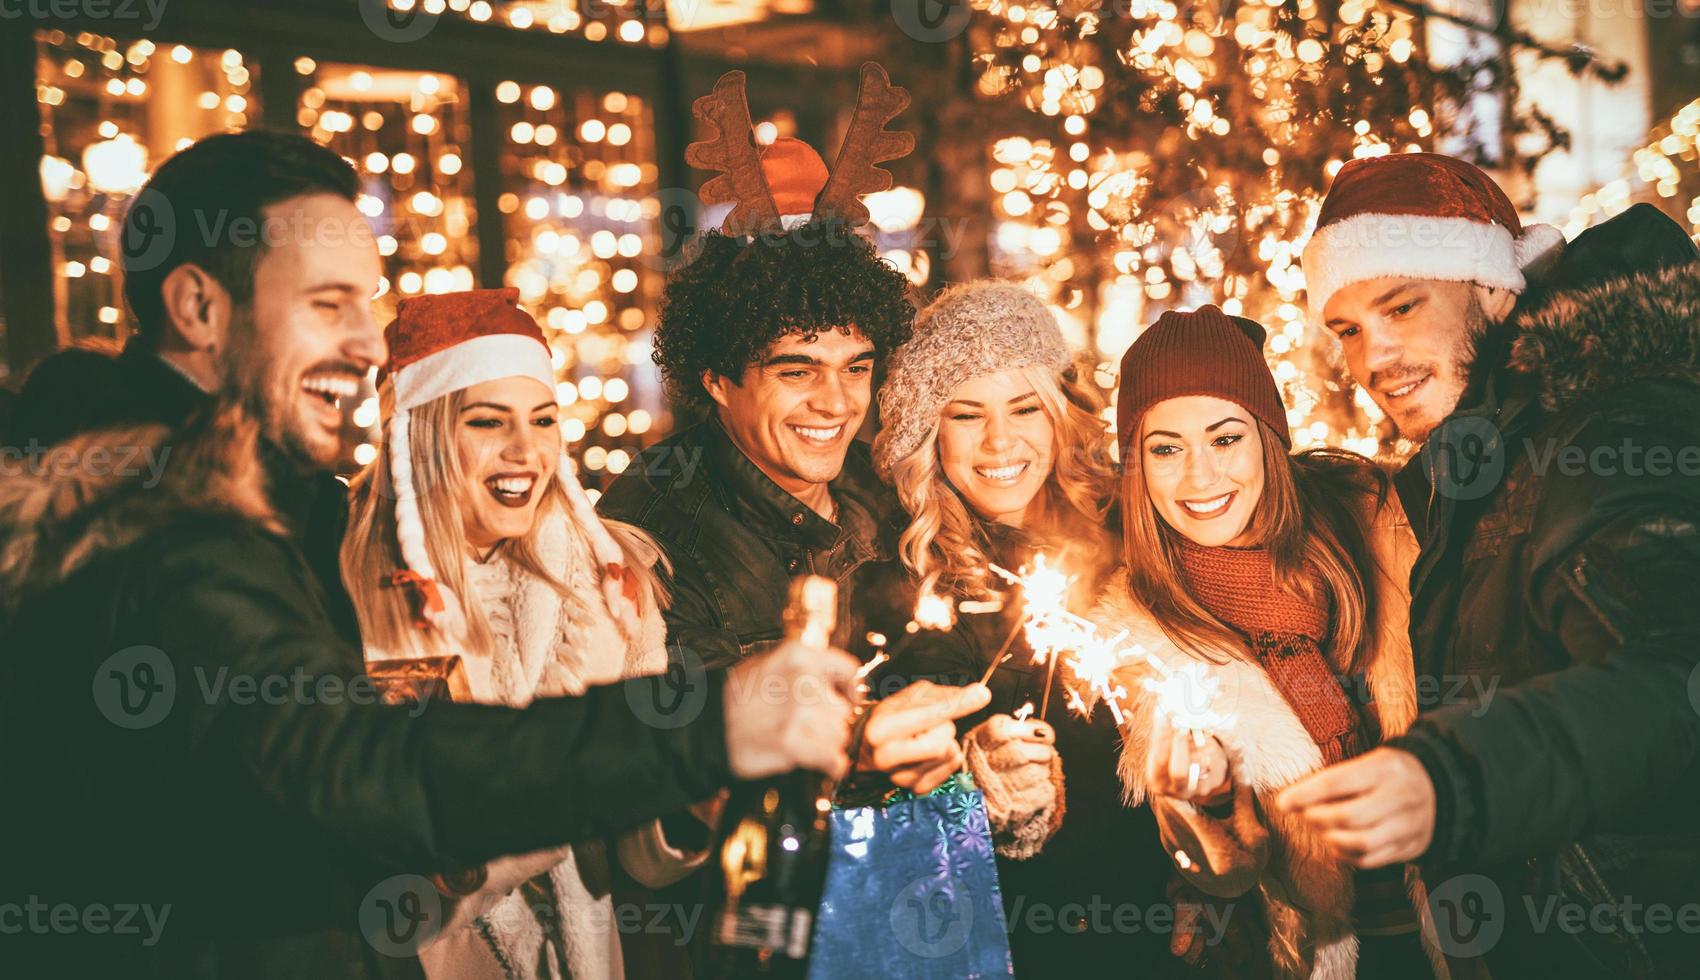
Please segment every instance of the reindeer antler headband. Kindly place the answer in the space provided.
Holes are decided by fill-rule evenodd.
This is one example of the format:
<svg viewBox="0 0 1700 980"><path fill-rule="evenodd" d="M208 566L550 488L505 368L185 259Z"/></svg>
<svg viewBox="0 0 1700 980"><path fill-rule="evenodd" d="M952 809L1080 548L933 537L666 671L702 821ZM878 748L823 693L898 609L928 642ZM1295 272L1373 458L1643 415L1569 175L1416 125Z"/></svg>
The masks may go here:
<svg viewBox="0 0 1700 980"><path fill-rule="evenodd" d="M783 232L790 215L783 214L763 165L763 155L754 143L746 93L746 77L742 71L729 71L719 79L711 93L695 100L693 114L711 126L715 136L688 145L685 160L694 167L719 172L702 186L700 196L705 205L733 203L723 227L728 234L757 235ZM903 157L913 150L915 140L911 133L886 129L887 124L910 104L908 90L891 84L888 74L879 64L863 63L856 106L840 151L812 204L811 214L836 218L852 228L866 223L870 216L860 196L889 189L893 183L893 174L877 165ZM819 163L811 149L803 167Z"/></svg>

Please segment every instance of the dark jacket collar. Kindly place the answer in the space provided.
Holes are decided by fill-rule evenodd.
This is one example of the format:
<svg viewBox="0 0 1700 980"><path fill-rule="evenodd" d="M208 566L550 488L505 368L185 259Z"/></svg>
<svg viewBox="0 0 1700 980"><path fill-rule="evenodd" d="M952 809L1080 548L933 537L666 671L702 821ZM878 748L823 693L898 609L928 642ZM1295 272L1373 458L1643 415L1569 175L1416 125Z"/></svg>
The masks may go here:
<svg viewBox="0 0 1700 980"><path fill-rule="evenodd" d="M211 404L213 398L181 372L164 360L137 336L130 339L118 357L118 363L134 398L133 409L150 421L157 421L175 427L187 420L192 413Z"/></svg>
<svg viewBox="0 0 1700 980"><path fill-rule="evenodd" d="M778 486L734 444L717 418L711 418L696 426L694 437L704 451L705 468L714 483L721 503L736 520L755 534L824 551L832 548L846 537L868 560L890 558L882 529L892 519L894 500L892 493L876 478L866 445L853 442L840 475L828 485L839 510L836 525Z"/></svg>

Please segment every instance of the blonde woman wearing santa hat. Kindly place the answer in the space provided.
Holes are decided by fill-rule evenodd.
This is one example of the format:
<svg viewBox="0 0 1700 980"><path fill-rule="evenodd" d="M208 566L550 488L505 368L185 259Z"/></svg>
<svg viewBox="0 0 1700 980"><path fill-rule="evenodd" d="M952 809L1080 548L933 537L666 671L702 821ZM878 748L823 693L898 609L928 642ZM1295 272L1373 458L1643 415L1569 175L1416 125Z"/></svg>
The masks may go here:
<svg viewBox="0 0 1700 980"><path fill-rule="evenodd" d="M1273 803L1276 793L1308 773L1363 752L1407 729L1417 712L1404 587L1415 544L1396 505L1388 504L1386 478L1359 456L1327 449L1292 455L1286 410L1262 353L1265 330L1257 323L1209 307L1165 314L1136 339L1122 359L1116 416L1122 463L1123 568L1091 618L1111 635L1121 631L1166 665L1165 675L1184 679L1206 664L1219 691L1187 690L1180 733L1170 724L1175 708L1141 683L1150 673L1141 662L1125 677L1127 725L1120 770L1129 801L1149 801L1175 865L1177 903L1214 910L1235 934L1226 941L1177 927L1172 950L1210 975L1349 980L1355 976L1430 977L1443 961L1429 929L1418 943L1423 916L1413 868L1358 874L1322 837Z"/></svg>
<svg viewBox="0 0 1700 980"><path fill-rule="evenodd" d="M404 299L386 333L392 359L378 389L385 425L377 459L352 482L353 509L342 557L344 577L357 609L369 659L461 654L475 701L521 707L538 698L581 694L587 687L665 670L663 593L653 569L659 553L639 530L597 517L562 448L550 353L534 320L517 306L517 291L508 288ZM483 888L462 899L441 935L420 955L429 976L457 978L619 977L625 973L610 895L610 848L598 841L491 862ZM652 888L668 884L692 870L704 857L671 847L657 823L624 836L612 848L629 874Z"/></svg>

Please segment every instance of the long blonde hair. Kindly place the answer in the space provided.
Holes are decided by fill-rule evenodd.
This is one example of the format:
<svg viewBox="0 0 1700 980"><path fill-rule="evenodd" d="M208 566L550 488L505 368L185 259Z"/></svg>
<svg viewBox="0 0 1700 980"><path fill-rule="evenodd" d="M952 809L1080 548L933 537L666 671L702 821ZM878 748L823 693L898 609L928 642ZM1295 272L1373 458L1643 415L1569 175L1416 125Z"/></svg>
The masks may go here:
<svg viewBox="0 0 1700 980"><path fill-rule="evenodd" d="M1333 614L1328 652L1350 672L1355 669L1373 636L1375 589L1371 588L1371 558L1358 504L1372 497L1378 508L1388 492L1388 477L1367 458L1342 450L1321 447L1290 456L1278 435L1259 419L1265 486L1247 529L1272 558L1277 586L1303 598L1329 600ZM1161 517L1149 495L1139 437L1144 418L1135 421L1124 457L1122 487L1123 555L1130 592L1145 605L1173 642L1213 661L1221 650L1246 659L1251 655L1246 640L1212 614L1190 594L1179 560L1179 534ZM1329 596L1304 595L1308 568L1318 573Z"/></svg>
<svg viewBox="0 0 1700 980"><path fill-rule="evenodd" d="M491 655L495 641L481 604L468 591L463 565L469 552L458 494L465 481L455 444L455 429L467 391L461 388L410 410L409 430L414 481L426 546L440 583L459 597L467 622L466 646L449 649L437 632L416 627L408 593L390 585L392 574L404 566L396 536L395 501L389 482L391 449L387 424L375 459L351 480L351 518L341 549L341 571L357 613L365 646L387 657L450 654ZM502 543L504 556L572 601L574 593L556 572L545 567L536 544L537 531L553 508L571 514L564 490L552 479L539 502L530 534ZM667 595L648 558L660 552L641 530L619 522L603 519L625 554L627 569L639 579L641 612L665 606ZM386 380L379 390L381 416L390 419L394 394Z"/></svg>
<svg viewBox="0 0 1700 980"><path fill-rule="evenodd" d="M1107 423L1097 414L1103 399L1079 380L1074 367L1060 373L1032 365L1020 369L1054 428L1053 468L1030 506L1023 525L1045 540L1086 536L1080 543L1083 553L1096 556L1109 552L1111 540L1102 524L1114 493L1114 473L1108 455ZM921 580L923 594L943 591L960 598L982 598L993 592L980 522L944 474L937 447L941 415L934 418L916 450L892 466L892 482L912 521L899 538L899 554L906 568Z"/></svg>

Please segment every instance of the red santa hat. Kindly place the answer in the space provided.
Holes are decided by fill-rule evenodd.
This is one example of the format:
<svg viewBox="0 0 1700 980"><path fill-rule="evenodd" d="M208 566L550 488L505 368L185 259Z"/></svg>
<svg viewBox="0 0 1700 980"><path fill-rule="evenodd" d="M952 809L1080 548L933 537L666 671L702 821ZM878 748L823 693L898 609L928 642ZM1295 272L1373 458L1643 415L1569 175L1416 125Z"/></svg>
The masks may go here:
<svg viewBox="0 0 1700 980"><path fill-rule="evenodd" d="M1409 153L1354 160L1341 167L1324 201L1302 261L1312 318L1319 320L1326 302L1341 288L1365 280L1391 276L1476 283L1521 293L1526 287L1525 270L1547 252L1564 244L1562 233L1548 225L1523 226L1509 198L1483 171L1467 162L1440 154Z"/></svg>
<svg viewBox="0 0 1700 980"><path fill-rule="evenodd" d="M395 495L396 533L404 568L396 573L392 584L413 590L419 622L439 629L454 643L464 638L465 618L457 597L440 583L426 545L413 478L410 436L410 410L443 396L484 382L513 377L533 378L553 391L556 383L550 351L535 320L518 306L518 290L510 288L422 296L400 300L396 319L384 331L391 355L383 376L392 386L395 410L389 421L390 475ZM638 635L636 581L624 566L624 553L600 519L576 477L576 467L564 451L559 456L557 475L576 523L586 535L601 570L602 590L610 612L632 638Z"/></svg>

